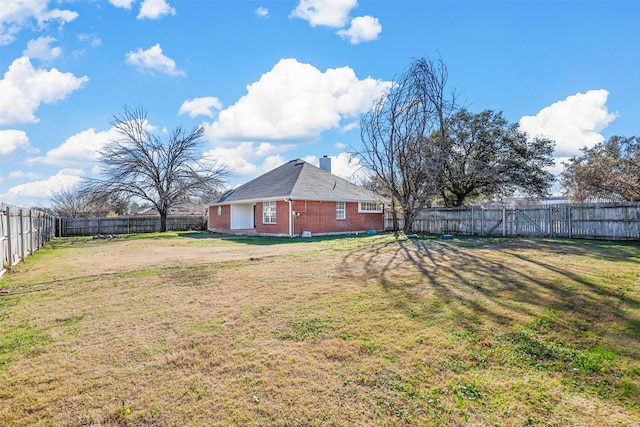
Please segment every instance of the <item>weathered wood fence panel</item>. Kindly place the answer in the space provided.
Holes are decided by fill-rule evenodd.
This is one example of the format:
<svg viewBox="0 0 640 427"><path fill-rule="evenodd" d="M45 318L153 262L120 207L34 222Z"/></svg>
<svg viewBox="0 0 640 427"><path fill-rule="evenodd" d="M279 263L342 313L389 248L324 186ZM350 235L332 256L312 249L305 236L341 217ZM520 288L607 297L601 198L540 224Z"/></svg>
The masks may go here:
<svg viewBox="0 0 640 427"><path fill-rule="evenodd" d="M41 247L49 240L54 237L55 224L55 220L54 216L37 209L27 209L0 203L0 259L2 263L0 266L0 274L4 272L4 268L12 266L23 260L29 255L31 255Z"/></svg>
<svg viewBox="0 0 640 427"><path fill-rule="evenodd" d="M98 217L76 218L59 218L58 221L56 235L59 237L76 236L87 236L157 232L160 228L160 219L156 216L119 216L117 217ZM203 215L185 215L183 216L169 216L166 223L168 231L206 230L207 217Z"/></svg>
<svg viewBox="0 0 640 427"><path fill-rule="evenodd" d="M479 206L460 208L434 208L423 210L413 225L413 230L418 233L502 236L543 236L577 238L640 240L640 202L628 202L626 203L594 203L514 206L483 207ZM392 214L386 213L386 230L393 230ZM400 215L400 229L404 221Z"/></svg>

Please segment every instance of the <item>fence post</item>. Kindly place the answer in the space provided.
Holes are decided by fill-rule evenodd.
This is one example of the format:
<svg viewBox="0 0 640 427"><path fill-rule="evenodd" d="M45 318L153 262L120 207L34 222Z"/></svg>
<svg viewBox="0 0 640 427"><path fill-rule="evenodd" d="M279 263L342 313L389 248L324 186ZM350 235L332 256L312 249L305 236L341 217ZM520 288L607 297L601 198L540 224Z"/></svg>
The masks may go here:
<svg viewBox="0 0 640 427"><path fill-rule="evenodd" d="M29 211L30 237L29 241L30 241L29 255L33 255L35 251L34 234L35 234L33 228L34 228L33 219L33 211L31 208Z"/></svg>
<svg viewBox="0 0 640 427"><path fill-rule="evenodd" d="M8 252L8 264L10 268L13 264L13 257L12 238L11 215L11 210L10 206L7 205L6 211L7 217L7 230Z"/></svg>
<svg viewBox="0 0 640 427"><path fill-rule="evenodd" d="M3 226L4 204L0 203L0 274L5 271L4 270L4 233L7 229Z"/></svg>
<svg viewBox="0 0 640 427"><path fill-rule="evenodd" d="M20 233L20 255L22 262L26 258L25 247L25 237L24 216L24 212L23 208L20 208L19 211Z"/></svg>
<svg viewBox="0 0 640 427"><path fill-rule="evenodd" d="M505 237L506 237L506 208L507 207L503 206L502 211L502 236Z"/></svg>
<svg viewBox="0 0 640 427"><path fill-rule="evenodd" d="M471 206L471 236L475 235L474 220L474 208L475 207Z"/></svg>

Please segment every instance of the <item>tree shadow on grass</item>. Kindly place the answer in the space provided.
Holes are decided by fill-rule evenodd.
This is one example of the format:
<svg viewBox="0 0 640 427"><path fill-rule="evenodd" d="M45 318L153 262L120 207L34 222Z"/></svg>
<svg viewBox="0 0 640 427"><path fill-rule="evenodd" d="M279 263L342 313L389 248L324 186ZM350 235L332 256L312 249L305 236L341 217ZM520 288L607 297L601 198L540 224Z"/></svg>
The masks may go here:
<svg viewBox="0 0 640 427"><path fill-rule="evenodd" d="M535 322L551 310L561 313L558 327L562 328L560 332L579 336L587 329L601 339L606 338L607 345L620 346L615 350L630 355L637 360L640 356L640 302L638 295L640 269L632 270L640 255L640 245L636 243L618 242L570 241L520 239L466 238L449 241L414 239L384 242L372 248L353 251L344 259L342 267L350 272L376 278L400 309L407 311L422 302L435 298L446 304L450 325L471 329L484 326L510 329L518 324ZM620 277L616 277L616 267L625 263L626 267ZM364 271L355 271L360 264ZM632 287L625 292L618 288Z"/></svg>

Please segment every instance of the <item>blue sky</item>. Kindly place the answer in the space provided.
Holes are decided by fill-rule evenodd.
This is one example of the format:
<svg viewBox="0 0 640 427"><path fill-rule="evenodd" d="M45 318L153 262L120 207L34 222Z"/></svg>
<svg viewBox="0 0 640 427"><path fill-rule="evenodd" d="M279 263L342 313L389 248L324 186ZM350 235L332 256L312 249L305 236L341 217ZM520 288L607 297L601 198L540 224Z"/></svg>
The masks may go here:
<svg viewBox="0 0 640 427"><path fill-rule="evenodd" d="M490 109L499 111L532 135L542 134L557 141L555 173L561 171L559 162L613 135L640 136L640 1L466 1L300 0L296 1L204 0L0 0L0 202L24 206L48 205L51 193L76 185L83 177L96 176L99 148L113 136L110 119L127 105L146 108L150 125L160 134L176 127L204 126L207 133L202 155L215 158L233 170L229 186L239 185L293 158L303 158L315 164L322 155L332 156L334 173L349 177L358 166L348 161L347 150L360 145L359 117L413 58L440 55L448 67L450 88L457 90L459 102L475 112Z"/></svg>

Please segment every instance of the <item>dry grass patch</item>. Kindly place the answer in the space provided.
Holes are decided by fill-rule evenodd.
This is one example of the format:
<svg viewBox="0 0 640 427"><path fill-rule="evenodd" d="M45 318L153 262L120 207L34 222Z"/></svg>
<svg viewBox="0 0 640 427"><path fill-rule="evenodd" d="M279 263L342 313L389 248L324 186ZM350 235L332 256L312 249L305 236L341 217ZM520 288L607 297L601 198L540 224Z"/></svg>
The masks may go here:
<svg viewBox="0 0 640 427"><path fill-rule="evenodd" d="M298 241L267 239L192 238L182 237L93 242L88 240L58 241L3 278L0 285L13 291L0 299L0 317L4 331L0 343L0 423L11 425L618 425L639 424L640 334L640 248L637 244L507 239L398 240L385 236Z"/></svg>

